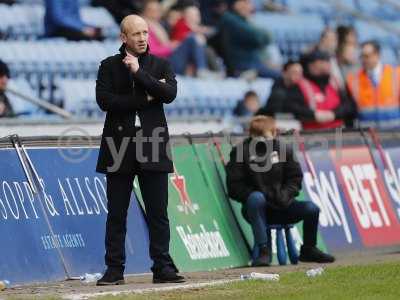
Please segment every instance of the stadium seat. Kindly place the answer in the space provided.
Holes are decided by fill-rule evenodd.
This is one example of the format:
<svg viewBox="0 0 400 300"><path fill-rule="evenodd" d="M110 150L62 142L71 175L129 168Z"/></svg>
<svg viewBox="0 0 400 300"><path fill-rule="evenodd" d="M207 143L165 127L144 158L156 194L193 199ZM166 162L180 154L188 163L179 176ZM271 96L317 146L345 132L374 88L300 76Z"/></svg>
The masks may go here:
<svg viewBox="0 0 400 300"><path fill-rule="evenodd" d="M72 113L77 116L99 117L105 115L99 108L95 100L95 82L91 80L70 80L66 79L64 80L60 80L59 86L60 92L63 97L64 109Z"/></svg>
<svg viewBox="0 0 400 300"><path fill-rule="evenodd" d="M300 1L296 0L286 0L287 7L288 7L290 11L303 14L306 13L314 13L318 14L322 16L330 16L334 14L334 10L332 9L332 5L329 1L311 0L304 0Z"/></svg>
<svg viewBox="0 0 400 300"><path fill-rule="evenodd" d="M237 101L241 99L246 91L253 89L263 97L269 94L272 82L271 80L261 79L251 83L245 81L240 79L229 79L221 81L207 80L178 76L178 92L176 100L170 104L165 105L165 111L169 117L188 117L192 116L201 117L205 117L209 116L216 117L223 117L231 115ZM65 109L78 116L102 116L102 113L97 106L95 99L95 81L87 79L67 79L59 78L56 83Z"/></svg>
<svg viewBox="0 0 400 300"><path fill-rule="evenodd" d="M2 21L0 25L0 29L8 34L8 39L22 40L33 39L37 39L42 37L44 33L44 21L45 9L43 5L36 2L32 5L27 2L22 4L9 5L0 4L0 18ZM102 28L106 38L115 39L118 35L119 29L112 16L105 8L85 6L81 10L81 15L84 22Z"/></svg>
<svg viewBox="0 0 400 300"><path fill-rule="evenodd" d="M6 92L7 96L9 99L14 111L14 113L21 117L35 117L40 113L41 109L37 106L27 101L22 99L11 93ZM17 91L22 94L30 96L35 95L35 93L26 80L17 78L9 81L9 88Z"/></svg>
<svg viewBox="0 0 400 300"><path fill-rule="evenodd" d="M323 19L317 15L288 15L273 13L260 13L262 12L254 14L253 21L258 27L268 30L272 33L275 42L278 44L283 56L287 59L290 58L295 58L299 56L302 49L317 41L321 32L325 26Z"/></svg>
<svg viewBox="0 0 400 300"><path fill-rule="evenodd" d="M381 52L382 57L382 61L384 64L397 65L398 65L398 58L393 48L387 47L382 47Z"/></svg>
<svg viewBox="0 0 400 300"><path fill-rule="evenodd" d="M271 31L274 37L278 38L291 37L289 36L295 37L300 40L318 36L324 27L324 23L322 19L318 16L314 15L288 15L269 13L256 13L253 18L256 25L267 30Z"/></svg>
<svg viewBox="0 0 400 300"><path fill-rule="evenodd" d="M377 40L382 43L393 47L397 47L400 42L398 36L376 24L370 22L360 21L355 21L355 27L358 33L360 41L363 41L373 39Z"/></svg>

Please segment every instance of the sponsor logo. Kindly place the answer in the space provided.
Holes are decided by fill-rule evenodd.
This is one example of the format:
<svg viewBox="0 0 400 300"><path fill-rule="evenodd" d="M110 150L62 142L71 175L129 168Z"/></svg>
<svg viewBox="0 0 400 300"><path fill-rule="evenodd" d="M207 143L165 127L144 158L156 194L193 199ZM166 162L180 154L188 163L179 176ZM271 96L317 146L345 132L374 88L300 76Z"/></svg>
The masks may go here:
<svg viewBox="0 0 400 300"><path fill-rule="evenodd" d="M374 164L369 150L365 147L348 148L344 152L343 159L336 162L337 171L341 178L342 188L345 194L348 203L364 244L366 246L374 247L375 246L392 245L400 241L400 237L398 233L400 229L400 225L397 221L394 209L393 209L381 174Z"/></svg>
<svg viewBox="0 0 400 300"><path fill-rule="evenodd" d="M340 167L341 174L343 178L347 192L349 193L350 199L358 220L361 227L366 229L372 227L378 228L384 226L389 227L391 223L377 184L377 173L372 163L361 164L345 165Z"/></svg>
<svg viewBox="0 0 400 300"><path fill-rule="evenodd" d="M315 168L308 155L305 156L306 162L309 168L309 172L304 172L304 182L308 195L313 202L318 205L321 211L319 220L321 227L340 227L342 228L348 243L353 243L353 236L346 215L339 188L334 171L334 170L321 171L316 172Z"/></svg>
<svg viewBox="0 0 400 300"><path fill-rule="evenodd" d="M170 176L170 179L173 186L174 186L178 193L180 201L180 203L177 207L179 212L183 212L186 214L193 213L191 214L196 214L196 211L200 210L198 204L192 202L192 201L188 194L186 184L186 180L184 176L179 174L175 171L174 175Z"/></svg>
<svg viewBox="0 0 400 300"><path fill-rule="evenodd" d="M387 151L385 151L385 155L387 164L387 168L385 168L384 173L384 177L386 184L386 185L391 196L397 207L396 211L397 213L398 218L400 218L400 168L396 169L391 157Z"/></svg>
<svg viewBox="0 0 400 300"><path fill-rule="evenodd" d="M206 230L205 226L202 224L200 224L200 232L193 232L191 225L181 226L176 226L176 229L191 259L196 260L214 258L219 258L231 256L218 229L218 223L213 219L213 224L214 228L210 230Z"/></svg>
<svg viewBox="0 0 400 300"><path fill-rule="evenodd" d="M197 260L215 258L221 258L231 256L222 237L217 221L214 219L212 222L212 228L208 230L205 224L193 225L194 224L180 225L176 226L176 230L186 249L189 255L192 260ZM187 190L186 179L175 170L174 174L170 176L171 183L175 188L178 193L180 204L177 205L178 211L187 215L191 214L195 215L200 209L199 205L192 201ZM199 226L199 230L195 230L193 226Z"/></svg>

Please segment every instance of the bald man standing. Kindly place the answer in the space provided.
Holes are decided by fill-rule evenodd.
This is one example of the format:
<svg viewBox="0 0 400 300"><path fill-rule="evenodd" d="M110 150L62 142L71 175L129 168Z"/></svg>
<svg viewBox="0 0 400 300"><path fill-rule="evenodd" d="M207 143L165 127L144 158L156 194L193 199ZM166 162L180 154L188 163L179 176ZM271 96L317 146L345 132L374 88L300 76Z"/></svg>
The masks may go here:
<svg viewBox="0 0 400 300"><path fill-rule="evenodd" d="M153 261L153 283L183 282L184 278L178 275L178 270L169 254L170 231L167 211L168 199L168 174L174 171L168 148L169 135L163 105L170 103L175 99L177 92L177 82L168 62L149 54L148 49L148 24L138 15L129 15L121 22L121 39L123 43L120 49L120 53L103 60L99 68L96 86L96 100L100 108L107 113L103 131L96 171L106 174L107 184L108 212L105 239L106 254L105 261L107 269L103 277L98 281L96 285L116 285L124 283L126 220L134 179L137 174L145 207L150 239L150 256Z"/></svg>

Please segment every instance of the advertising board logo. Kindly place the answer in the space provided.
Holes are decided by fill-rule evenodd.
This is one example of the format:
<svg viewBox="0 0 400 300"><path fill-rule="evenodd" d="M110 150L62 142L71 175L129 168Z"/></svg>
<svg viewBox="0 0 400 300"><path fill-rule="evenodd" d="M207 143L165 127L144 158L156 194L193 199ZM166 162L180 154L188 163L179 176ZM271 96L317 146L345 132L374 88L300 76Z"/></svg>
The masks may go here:
<svg viewBox="0 0 400 300"><path fill-rule="evenodd" d="M400 227L395 215L395 211L391 205L384 183L381 173L376 168L368 148L364 147L355 147L353 148L347 148L344 152L344 156L342 160L336 162L336 167L341 178L343 189L352 212L353 217L363 240L364 245L369 246L391 245L400 241L400 236L397 234Z"/></svg>
<svg viewBox="0 0 400 300"><path fill-rule="evenodd" d="M399 219L400 219L400 168L396 169L395 160L392 160L392 158L387 151L384 152L387 165L385 169L384 170L384 177L386 184L386 185L391 196L391 197L396 205L396 212ZM394 158L396 154L398 153L394 152L393 156Z"/></svg>
<svg viewBox="0 0 400 300"><path fill-rule="evenodd" d="M186 214L193 213L191 214L196 214L196 211L200 210L198 204L192 202L187 190L186 181L185 177L183 175L179 175L175 169L174 175L170 176L170 179L172 184L175 188L178 193L180 201L180 203L177 207L179 212L183 212Z"/></svg>
<svg viewBox="0 0 400 300"><path fill-rule="evenodd" d="M343 203L341 195L334 171L332 169L326 168L317 171L313 163L307 154L305 157L305 162L309 169L309 171L304 172L304 182L307 193L312 201L319 206L321 212L319 221L321 226L325 228L342 228L345 235L346 240L349 244L353 243L353 239L351 227L347 218L346 212L346 208Z"/></svg>
<svg viewBox="0 0 400 300"><path fill-rule="evenodd" d="M199 215L203 222L197 223L195 218L186 219L187 223L186 225L180 224L175 227L176 231L186 250L191 260L199 260L220 258L229 257L230 253L226 245L217 220L214 219L207 222L206 215ZM175 172L170 177L170 181L178 193L180 203L177 206L179 212L183 212L187 215L192 214L194 215L199 209L199 205L193 202L188 193L185 176L179 174L175 168Z"/></svg>

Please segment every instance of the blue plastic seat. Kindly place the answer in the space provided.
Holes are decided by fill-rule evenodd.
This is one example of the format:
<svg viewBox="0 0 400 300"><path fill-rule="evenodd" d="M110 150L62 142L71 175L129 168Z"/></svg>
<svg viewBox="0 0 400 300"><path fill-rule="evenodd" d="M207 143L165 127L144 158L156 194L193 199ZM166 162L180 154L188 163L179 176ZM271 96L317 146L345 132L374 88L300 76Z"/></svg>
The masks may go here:
<svg viewBox="0 0 400 300"><path fill-rule="evenodd" d="M275 40L279 43L280 40L291 40L308 41L317 39L324 27L325 26L322 18L316 15L289 15L270 13L256 13L253 18L253 20L258 27L268 30L273 34Z"/></svg>
<svg viewBox="0 0 400 300"><path fill-rule="evenodd" d="M268 250L270 254L270 264L272 261L273 252L272 245L272 237L271 230L274 230L276 233L276 248L277 258L280 265L287 265L287 255L292 265L293 264L297 264L299 255L293 238L291 233L291 229L295 226L290 224L289 225L273 224L269 224L267 231L267 237L268 239L267 244ZM253 261L259 256L259 248L256 244L253 248L252 255ZM285 233L285 237L284 239L283 230ZM286 238L286 243L284 242Z"/></svg>

